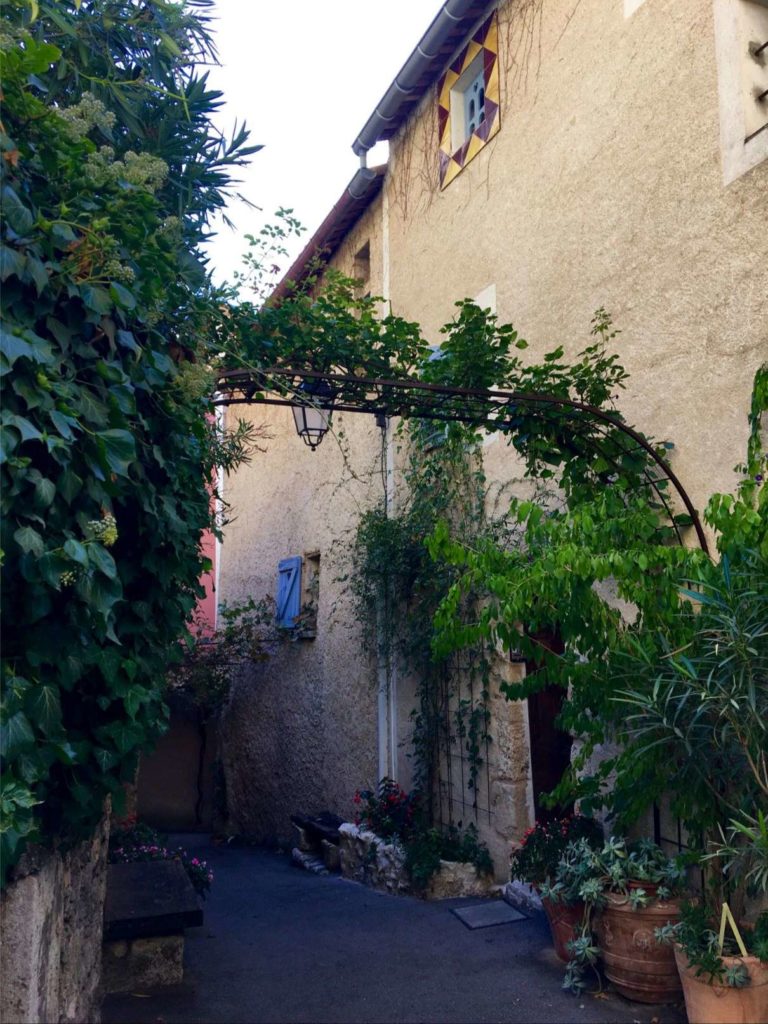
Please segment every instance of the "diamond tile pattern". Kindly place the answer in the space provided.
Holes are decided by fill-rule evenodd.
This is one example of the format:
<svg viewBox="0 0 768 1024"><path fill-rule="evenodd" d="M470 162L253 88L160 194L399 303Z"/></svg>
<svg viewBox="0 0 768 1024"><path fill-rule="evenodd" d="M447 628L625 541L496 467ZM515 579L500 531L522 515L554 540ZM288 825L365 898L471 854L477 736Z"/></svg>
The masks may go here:
<svg viewBox="0 0 768 1024"><path fill-rule="evenodd" d="M500 97L498 55L498 23L495 11L479 29L439 81L437 86L438 102L439 169L441 189L448 185L500 129ZM485 85L485 119L455 153L451 151L451 126L450 93L460 76L482 51Z"/></svg>

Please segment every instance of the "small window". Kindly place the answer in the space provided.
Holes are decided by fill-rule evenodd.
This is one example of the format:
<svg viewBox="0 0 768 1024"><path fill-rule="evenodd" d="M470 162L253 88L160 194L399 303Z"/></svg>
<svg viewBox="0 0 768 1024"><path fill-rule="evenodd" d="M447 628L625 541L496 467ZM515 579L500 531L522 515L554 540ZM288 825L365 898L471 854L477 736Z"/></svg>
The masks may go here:
<svg viewBox="0 0 768 1024"><path fill-rule="evenodd" d="M298 621L301 609L301 574L302 560L299 555L280 560L278 570L277 610L276 617L278 627L290 629L294 627Z"/></svg>
<svg viewBox="0 0 768 1024"><path fill-rule="evenodd" d="M354 258L353 273L353 277L363 285L367 283L370 277L370 242L366 240L366 243L359 249Z"/></svg>
<svg viewBox="0 0 768 1024"><path fill-rule="evenodd" d="M486 119L485 98L486 85L482 51L474 59L461 75L452 89L450 96L450 107L452 136L451 143L454 151L458 150L480 127Z"/></svg>
<svg viewBox="0 0 768 1024"><path fill-rule="evenodd" d="M317 634L317 624L319 600L320 574L320 551L305 551L304 558L304 570L302 585L301 614L301 639L314 639Z"/></svg>
<svg viewBox="0 0 768 1024"><path fill-rule="evenodd" d="M465 138L469 137L480 125L485 119L485 85L484 74L482 69L464 92L464 128Z"/></svg>

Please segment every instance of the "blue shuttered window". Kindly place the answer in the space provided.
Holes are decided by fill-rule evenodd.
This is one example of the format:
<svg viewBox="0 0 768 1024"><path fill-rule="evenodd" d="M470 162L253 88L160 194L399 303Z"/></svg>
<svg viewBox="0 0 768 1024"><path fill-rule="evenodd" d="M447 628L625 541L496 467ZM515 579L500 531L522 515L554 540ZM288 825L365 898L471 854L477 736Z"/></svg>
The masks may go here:
<svg viewBox="0 0 768 1024"><path fill-rule="evenodd" d="M284 628L291 628L295 625L300 613L301 591L301 570L302 560L300 556L294 556L280 561L279 566L277 598L277 626Z"/></svg>

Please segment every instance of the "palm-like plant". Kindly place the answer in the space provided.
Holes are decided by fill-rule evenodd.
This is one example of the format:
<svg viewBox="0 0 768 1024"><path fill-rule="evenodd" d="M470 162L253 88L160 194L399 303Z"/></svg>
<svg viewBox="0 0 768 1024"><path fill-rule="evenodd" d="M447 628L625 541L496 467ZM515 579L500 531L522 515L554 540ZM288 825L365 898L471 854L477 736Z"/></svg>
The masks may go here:
<svg viewBox="0 0 768 1024"><path fill-rule="evenodd" d="M689 830L707 855L708 866L722 869L711 873L721 899L728 898L737 914L743 910L746 895L768 888L768 830L762 809L768 801L768 563L760 553L746 551L735 564L725 556L704 584L683 588L681 594L699 607L693 635L684 646L673 650L667 640L665 656L656 661L637 638L627 659L633 685L615 698L631 709L626 724L633 750L645 757L655 748L669 766L669 790Z"/></svg>

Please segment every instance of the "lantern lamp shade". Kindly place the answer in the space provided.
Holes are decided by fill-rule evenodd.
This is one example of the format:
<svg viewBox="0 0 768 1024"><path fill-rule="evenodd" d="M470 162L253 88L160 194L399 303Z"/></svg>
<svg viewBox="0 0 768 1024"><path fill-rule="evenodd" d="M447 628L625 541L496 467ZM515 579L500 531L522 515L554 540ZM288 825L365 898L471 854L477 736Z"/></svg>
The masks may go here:
<svg viewBox="0 0 768 1024"><path fill-rule="evenodd" d="M330 427L333 403L335 395L334 390L326 381L304 381L296 392L297 402L291 406L298 435L312 450L316 450Z"/></svg>

